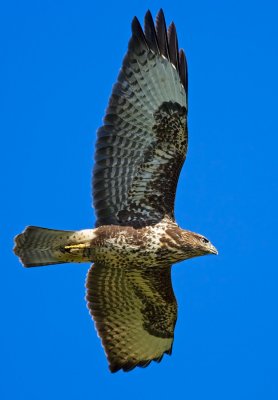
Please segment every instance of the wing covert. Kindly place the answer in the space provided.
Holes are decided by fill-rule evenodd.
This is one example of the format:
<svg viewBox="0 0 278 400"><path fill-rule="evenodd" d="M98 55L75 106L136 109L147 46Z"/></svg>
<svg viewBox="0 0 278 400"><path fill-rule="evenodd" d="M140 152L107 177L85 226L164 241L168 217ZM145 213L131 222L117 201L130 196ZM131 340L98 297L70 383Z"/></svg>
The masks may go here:
<svg viewBox="0 0 278 400"><path fill-rule="evenodd" d="M93 177L93 189L94 205L97 219L96 226L108 224L142 226L155 223L167 215L174 219L174 203L177 183L181 168L185 159L187 147L187 73L184 52L179 51L175 27L172 22L167 32L163 13L161 9L154 25L150 11L145 15L145 34L135 16L132 25L132 34L118 79L113 88L104 120L104 125L98 130Z"/></svg>

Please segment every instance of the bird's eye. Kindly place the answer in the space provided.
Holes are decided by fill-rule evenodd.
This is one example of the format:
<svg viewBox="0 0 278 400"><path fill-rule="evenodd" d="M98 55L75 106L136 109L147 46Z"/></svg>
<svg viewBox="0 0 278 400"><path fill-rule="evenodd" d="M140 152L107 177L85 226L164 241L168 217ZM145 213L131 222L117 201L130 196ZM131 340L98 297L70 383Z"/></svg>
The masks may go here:
<svg viewBox="0 0 278 400"><path fill-rule="evenodd" d="M209 240L204 237L202 239L203 244L204 243L209 243Z"/></svg>

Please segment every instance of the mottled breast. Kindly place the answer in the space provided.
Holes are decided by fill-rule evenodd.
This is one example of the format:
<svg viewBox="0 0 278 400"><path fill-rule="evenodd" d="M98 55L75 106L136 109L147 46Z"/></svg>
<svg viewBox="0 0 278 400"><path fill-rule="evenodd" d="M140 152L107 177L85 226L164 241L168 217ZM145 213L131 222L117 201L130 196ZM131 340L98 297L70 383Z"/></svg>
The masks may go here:
<svg viewBox="0 0 278 400"><path fill-rule="evenodd" d="M142 228L135 228L128 226L117 226L113 225L101 226L95 230L96 236L92 241L92 254L94 261L98 261L123 257L130 259L131 262L136 261L152 265L155 263L164 261L168 263L176 262L181 258L180 233L181 229L173 222L165 219L154 225Z"/></svg>

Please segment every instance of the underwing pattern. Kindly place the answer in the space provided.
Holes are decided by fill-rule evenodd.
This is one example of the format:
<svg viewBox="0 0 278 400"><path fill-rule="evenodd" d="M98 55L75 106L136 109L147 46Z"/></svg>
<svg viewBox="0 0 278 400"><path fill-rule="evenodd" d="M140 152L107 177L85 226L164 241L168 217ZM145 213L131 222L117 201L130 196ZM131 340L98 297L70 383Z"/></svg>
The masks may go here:
<svg viewBox="0 0 278 400"><path fill-rule="evenodd" d="M187 76L185 59L183 51L178 51L175 27L171 25L167 35L163 12L158 13L156 28L149 13L145 17L145 34L137 19L132 20L132 35L117 82L114 86L104 120L104 125L98 130L93 177L93 190L94 206L97 218L96 226L112 224L121 225L143 226L156 223L166 215L174 219L174 205L177 182L187 152Z"/></svg>
<svg viewBox="0 0 278 400"><path fill-rule="evenodd" d="M145 268L144 265L128 264L124 258L120 265L112 265L108 267L99 263L95 263L88 272L87 281L87 298L89 310L93 317L108 358L111 372L115 372L120 369L127 371L132 369L136 366L147 366L151 360L160 361L164 353L171 353L177 308L176 302L170 282L170 265L161 269L161 265Z"/></svg>

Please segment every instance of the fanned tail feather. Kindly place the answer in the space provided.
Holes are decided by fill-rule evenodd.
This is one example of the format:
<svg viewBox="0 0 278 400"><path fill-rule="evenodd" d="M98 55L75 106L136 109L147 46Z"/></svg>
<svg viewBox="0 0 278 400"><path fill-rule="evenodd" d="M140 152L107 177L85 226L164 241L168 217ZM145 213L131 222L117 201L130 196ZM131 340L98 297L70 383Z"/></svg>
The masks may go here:
<svg viewBox="0 0 278 400"><path fill-rule="evenodd" d="M90 240L94 237L93 230L72 231L56 230L32 226L28 226L22 233L16 236L15 241L14 253L18 256L25 267L43 266L71 262L82 262L91 261L84 256L84 248L88 248L90 245Z"/></svg>

